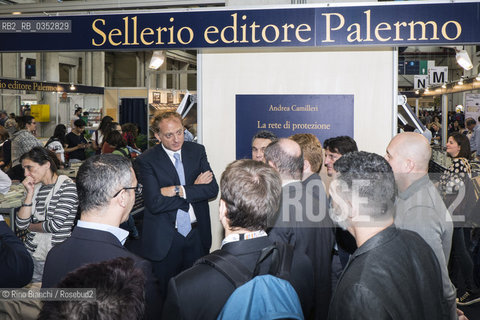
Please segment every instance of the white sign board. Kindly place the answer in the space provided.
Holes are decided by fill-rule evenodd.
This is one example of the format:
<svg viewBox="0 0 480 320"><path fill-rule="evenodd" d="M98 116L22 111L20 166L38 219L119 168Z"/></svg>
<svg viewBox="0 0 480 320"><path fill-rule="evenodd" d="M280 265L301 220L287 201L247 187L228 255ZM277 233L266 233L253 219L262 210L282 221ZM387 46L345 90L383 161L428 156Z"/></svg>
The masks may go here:
<svg viewBox="0 0 480 320"><path fill-rule="evenodd" d="M428 80L429 75L414 75L414 89L424 89L429 85Z"/></svg>
<svg viewBox="0 0 480 320"><path fill-rule="evenodd" d="M448 67L444 66L439 66L437 67L433 67L429 68L429 75L428 73L429 79L429 85L435 85L442 84L446 82L448 82Z"/></svg>
<svg viewBox="0 0 480 320"><path fill-rule="evenodd" d="M466 93L465 96L465 119L470 118L477 120L480 115L480 94Z"/></svg>

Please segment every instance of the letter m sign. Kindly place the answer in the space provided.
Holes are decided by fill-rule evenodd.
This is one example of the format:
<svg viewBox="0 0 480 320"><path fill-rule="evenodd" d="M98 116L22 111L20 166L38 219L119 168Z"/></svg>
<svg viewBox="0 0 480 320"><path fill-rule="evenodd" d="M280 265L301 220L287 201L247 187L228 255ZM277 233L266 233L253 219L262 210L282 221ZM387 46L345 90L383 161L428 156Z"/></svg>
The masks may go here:
<svg viewBox="0 0 480 320"><path fill-rule="evenodd" d="M440 66L436 67L431 67L428 74L429 76L429 81L430 85L437 85L442 84L446 82L448 82L448 67Z"/></svg>

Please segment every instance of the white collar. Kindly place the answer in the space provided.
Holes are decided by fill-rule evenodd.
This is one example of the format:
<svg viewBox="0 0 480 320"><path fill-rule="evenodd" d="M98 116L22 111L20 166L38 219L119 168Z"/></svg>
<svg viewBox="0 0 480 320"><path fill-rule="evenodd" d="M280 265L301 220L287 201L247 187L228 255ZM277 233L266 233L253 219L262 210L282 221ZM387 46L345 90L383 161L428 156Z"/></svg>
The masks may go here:
<svg viewBox="0 0 480 320"><path fill-rule="evenodd" d="M123 229L109 225L100 223L78 220L77 225L78 226L84 228L96 230L104 231L108 232L112 234L124 245L125 242L129 234L129 232Z"/></svg>
<svg viewBox="0 0 480 320"><path fill-rule="evenodd" d="M242 234L236 233L231 234L222 240L222 247L226 244L228 243L235 242L243 240L247 240L267 236L266 232L262 230L257 230L259 231L255 231L246 233L240 233Z"/></svg>

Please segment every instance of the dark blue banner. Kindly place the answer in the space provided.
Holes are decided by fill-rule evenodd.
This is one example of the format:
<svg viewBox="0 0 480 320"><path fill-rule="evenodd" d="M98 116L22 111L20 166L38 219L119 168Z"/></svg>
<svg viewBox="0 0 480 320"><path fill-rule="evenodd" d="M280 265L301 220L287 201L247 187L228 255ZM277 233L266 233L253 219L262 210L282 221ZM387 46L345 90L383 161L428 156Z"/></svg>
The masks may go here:
<svg viewBox="0 0 480 320"><path fill-rule="evenodd" d="M361 6L315 7L279 9L223 10L196 10L176 12L135 13L74 16L18 18L0 18L0 51L57 51L174 49L232 47L298 47L357 46L449 45L475 43L480 43L480 4L476 2L425 4L402 3Z"/></svg>
<svg viewBox="0 0 480 320"><path fill-rule="evenodd" d="M299 133L312 133L322 142L328 138L343 135L353 137L354 128L353 124L354 114L354 95L236 95L236 159L251 158L251 139L258 131L265 130L271 131L279 137L287 137Z"/></svg>

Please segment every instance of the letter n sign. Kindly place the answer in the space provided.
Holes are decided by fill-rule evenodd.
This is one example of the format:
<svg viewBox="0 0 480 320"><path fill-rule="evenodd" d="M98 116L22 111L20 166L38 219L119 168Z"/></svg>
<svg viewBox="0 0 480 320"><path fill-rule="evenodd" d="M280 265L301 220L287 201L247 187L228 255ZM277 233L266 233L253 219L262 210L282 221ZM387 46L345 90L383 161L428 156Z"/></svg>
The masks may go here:
<svg viewBox="0 0 480 320"><path fill-rule="evenodd" d="M443 66L439 66L437 67L431 67L429 70L429 81L430 85L435 85L442 84L446 82L448 82L448 67Z"/></svg>
<svg viewBox="0 0 480 320"><path fill-rule="evenodd" d="M429 85L428 80L429 75L414 75L414 89L424 89Z"/></svg>

